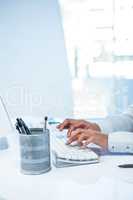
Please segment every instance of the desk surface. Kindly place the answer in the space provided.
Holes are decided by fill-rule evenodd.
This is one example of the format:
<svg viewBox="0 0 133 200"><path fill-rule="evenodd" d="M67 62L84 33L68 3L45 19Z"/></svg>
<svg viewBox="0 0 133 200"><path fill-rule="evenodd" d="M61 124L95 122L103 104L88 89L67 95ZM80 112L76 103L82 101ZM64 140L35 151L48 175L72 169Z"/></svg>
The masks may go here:
<svg viewBox="0 0 133 200"><path fill-rule="evenodd" d="M56 168L52 165L52 170L47 173L40 175L25 175L21 174L19 166L19 153L17 149L11 147L7 150L0 152L0 193L5 199L10 200L45 200L43 199L54 200L76 199L80 200L86 198L87 196L92 200L100 199L102 200L106 199L111 200L128 200L133 199L133 169L121 169L117 167L118 164L125 163L133 163L133 156L111 156L101 156L100 163L81 166L65 168Z"/></svg>

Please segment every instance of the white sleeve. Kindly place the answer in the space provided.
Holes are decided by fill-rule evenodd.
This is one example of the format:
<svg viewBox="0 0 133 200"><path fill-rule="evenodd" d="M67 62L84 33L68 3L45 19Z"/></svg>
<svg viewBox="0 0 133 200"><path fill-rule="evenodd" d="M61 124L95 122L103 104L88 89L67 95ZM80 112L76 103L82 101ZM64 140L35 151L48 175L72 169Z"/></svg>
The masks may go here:
<svg viewBox="0 0 133 200"><path fill-rule="evenodd" d="M133 132L133 105L129 107L129 109L125 112L123 114L110 117L108 117L102 120L97 122L98 123L100 127L102 132L109 134L110 132L123 131Z"/></svg>
<svg viewBox="0 0 133 200"><path fill-rule="evenodd" d="M98 122L96 123L98 123L100 127L102 132L108 134L108 147L109 151L114 152L124 152L133 153L133 105L129 107L129 108L127 111L120 115L109 117L105 119Z"/></svg>
<svg viewBox="0 0 133 200"><path fill-rule="evenodd" d="M133 133L131 132L112 132L114 133L110 133L108 137L108 150L111 152L129 153L133 153Z"/></svg>

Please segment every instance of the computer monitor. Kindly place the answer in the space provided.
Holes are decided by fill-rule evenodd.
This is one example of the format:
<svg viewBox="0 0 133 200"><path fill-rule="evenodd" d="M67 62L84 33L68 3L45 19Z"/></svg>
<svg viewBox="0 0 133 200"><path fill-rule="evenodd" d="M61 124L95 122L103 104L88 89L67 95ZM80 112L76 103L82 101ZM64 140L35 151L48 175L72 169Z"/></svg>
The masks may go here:
<svg viewBox="0 0 133 200"><path fill-rule="evenodd" d="M13 0L11 1L0 1L0 19L2 19L1 27L0 48L0 91L3 95L7 103L7 105L11 113L11 117L15 118L18 116L26 116L41 117L47 115L50 117L63 118L68 117L72 114L73 106L71 76L68 64L65 46L63 28L61 15L58 2L57 0L46 0L48 1L40 0L25 0L27 1L19 0L20 1Z"/></svg>

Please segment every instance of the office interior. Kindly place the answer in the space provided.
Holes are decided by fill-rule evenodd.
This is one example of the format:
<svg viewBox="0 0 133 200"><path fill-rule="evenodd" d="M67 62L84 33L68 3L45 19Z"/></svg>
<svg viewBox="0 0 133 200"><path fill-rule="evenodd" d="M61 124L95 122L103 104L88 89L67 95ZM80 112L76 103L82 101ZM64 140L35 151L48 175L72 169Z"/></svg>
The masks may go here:
<svg viewBox="0 0 133 200"><path fill-rule="evenodd" d="M132 1L125 2L111 0L107 2L103 0L99 2L59 0L58 3L54 0L46 4L41 1L19 1L1 2L1 35L0 39L1 65L1 81L0 88L2 97L6 103L12 117L16 117L18 115L41 116L45 114L51 117L60 118L69 117L86 118L105 117L112 114L119 113L126 109L132 102L132 62L133 58L132 53L132 27L129 22L132 15Z"/></svg>
<svg viewBox="0 0 133 200"><path fill-rule="evenodd" d="M7 0L5 1L0 1L0 110L0 134L8 137L11 130L9 119L10 118L13 125L16 118L21 117L26 120L36 121L41 122L47 115L49 120L62 121L67 118L84 119L89 120L102 119L106 117L121 113L127 110L132 103L133 96L132 92L133 88L133 72L132 68L133 58L133 39L132 35L133 1L131 0L92 0L37 0ZM9 193L6 198L6 190L4 190L5 199L15 200L19 197ZM78 190L85 194L88 189L82 177L81 181L85 187ZM62 184L62 192L58 199L65 199L63 192L68 197ZM133 195L129 191L124 195L128 199L132 199ZM41 195L37 200L41 200L44 196L48 199L49 192L46 196L40 191ZM74 168L67 168L67 174L74 172ZM103 179L104 185L114 183ZM109 199L115 199L115 195L111 193ZM82 196L80 192L76 196L78 200ZM76 189L73 181L69 184ZM93 183L91 183L92 192L94 190ZM68 179L64 184L69 185ZM3 101L6 108L6 112L3 106ZM124 200L124 196L118 197ZM101 188L101 194L102 196L103 188ZM77 179L80 179L80 172ZM60 178L64 175L59 174ZM9 116L7 118L7 110ZM74 180L76 181L76 173ZM50 188L50 182L48 184Z"/></svg>

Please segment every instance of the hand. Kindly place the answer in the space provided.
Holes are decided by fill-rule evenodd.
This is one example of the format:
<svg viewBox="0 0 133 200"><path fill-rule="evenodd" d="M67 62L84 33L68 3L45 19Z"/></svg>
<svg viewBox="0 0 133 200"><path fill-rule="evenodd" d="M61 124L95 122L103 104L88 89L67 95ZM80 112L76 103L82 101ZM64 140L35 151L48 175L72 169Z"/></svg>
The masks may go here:
<svg viewBox="0 0 133 200"><path fill-rule="evenodd" d="M95 123L93 123L83 120L69 119L64 120L61 124L60 124L56 127L61 131L64 129L68 129L67 137L68 136L69 137L71 136L71 132L77 129L77 128L90 129L97 131L101 131L100 127Z"/></svg>
<svg viewBox="0 0 133 200"><path fill-rule="evenodd" d="M73 141L77 141L81 146L86 147L88 144L93 143L98 145L105 149L109 148L108 147L108 135L105 135L105 134L98 131L93 130L89 129L84 129L78 128L80 129L77 129L71 132L71 136L69 138L68 136L68 141L67 143L69 144L73 142Z"/></svg>

